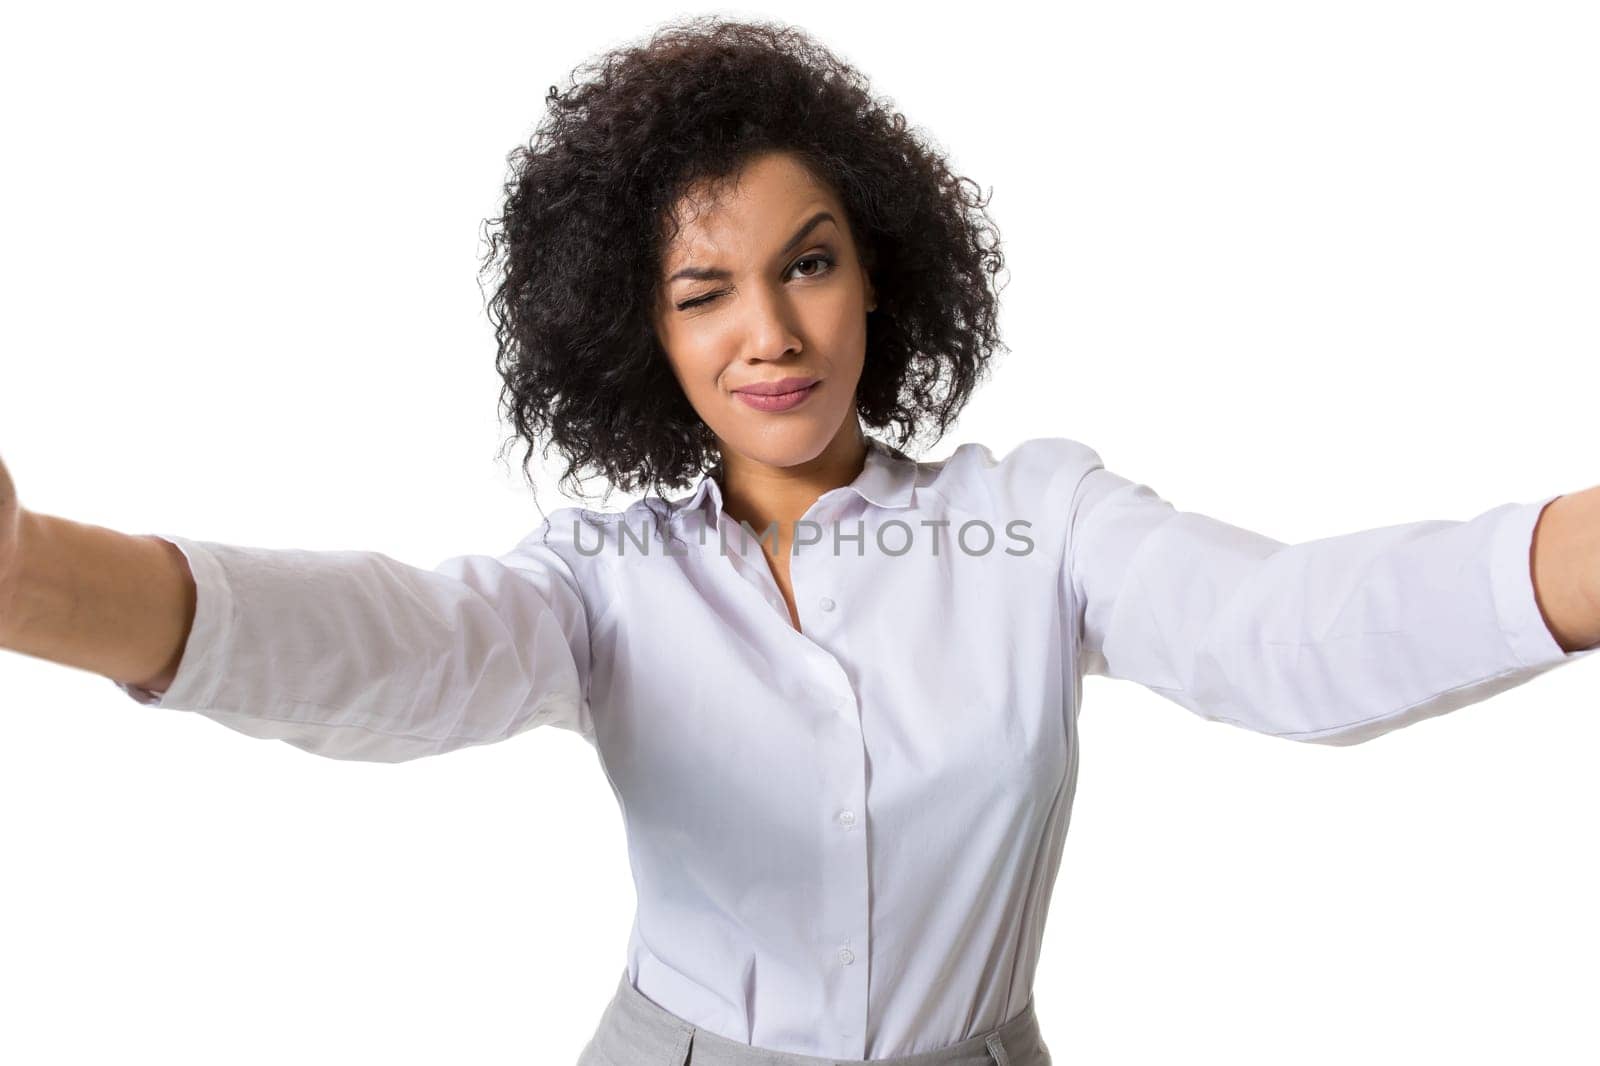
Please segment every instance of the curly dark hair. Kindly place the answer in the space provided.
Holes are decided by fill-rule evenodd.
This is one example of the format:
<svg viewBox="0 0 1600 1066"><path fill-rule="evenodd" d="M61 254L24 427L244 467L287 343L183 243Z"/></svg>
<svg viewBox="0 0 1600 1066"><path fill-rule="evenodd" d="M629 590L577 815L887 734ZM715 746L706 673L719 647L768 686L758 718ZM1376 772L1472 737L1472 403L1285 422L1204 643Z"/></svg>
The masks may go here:
<svg viewBox="0 0 1600 1066"><path fill-rule="evenodd" d="M860 420L902 446L923 431L942 437L982 378L998 339L998 291L991 282L1004 265L997 230L973 181L952 174L942 154L869 90L864 77L797 28L698 16L661 25L643 44L620 47L574 69L567 90L549 87L546 114L529 144L511 151L503 214L491 220L484 272L504 270L488 308L497 339L502 405L516 427L499 456L519 439L525 442L524 475L540 437L566 458L562 487L581 489L580 470L597 473L623 491L682 487L705 473L718 457L716 438L688 402L657 339L651 312L660 294L662 257L680 223L675 208L692 185L724 186L751 157L775 150L789 152L839 199L877 296L855 403Z"/></svg>

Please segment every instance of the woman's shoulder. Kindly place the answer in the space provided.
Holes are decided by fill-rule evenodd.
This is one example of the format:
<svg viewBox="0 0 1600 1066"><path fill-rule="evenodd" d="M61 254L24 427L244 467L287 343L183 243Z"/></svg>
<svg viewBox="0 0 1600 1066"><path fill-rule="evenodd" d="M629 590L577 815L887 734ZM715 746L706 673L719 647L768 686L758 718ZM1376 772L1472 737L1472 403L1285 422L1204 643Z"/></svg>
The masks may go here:
<svg viewBox="0 0 1600 1066"><path fill-rule="evenodd" d="M1069 492L1086 473L1102 465L1100 456L1089 446L1072 438L1053 436L1029 438L1002 449L980 442L961 443L945 458L915 461L918 488L934 492L953 503L968 505L968 509L1007 507L1032 510L1034 505Z"/></svg>
<svg viewBox="0 0 1600 1066"><path fill-rule="evenodd" d="M645 538L656 539L677 511L677 502L654 496L632 502L624 507L605 509L572 504L558 507L548 512L526 536L524 543L536 543L565 555L595 556L595 546L625 542L642 542Z"/></svg>

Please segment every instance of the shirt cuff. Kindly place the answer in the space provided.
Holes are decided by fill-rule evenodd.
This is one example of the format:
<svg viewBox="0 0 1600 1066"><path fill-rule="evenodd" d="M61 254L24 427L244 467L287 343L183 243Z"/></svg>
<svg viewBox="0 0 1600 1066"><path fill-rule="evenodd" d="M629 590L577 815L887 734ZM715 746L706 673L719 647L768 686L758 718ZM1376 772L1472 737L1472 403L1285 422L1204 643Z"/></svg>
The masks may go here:
<svg viewBox="0 0 1600 1066"><path fill-rule="evenodd" d="M1599 650L1600 646L1568 652L1564 651L1550 630L1538 606L1534 590L1531 558L1533 534L1539 518L1546 506L1558 498L1559 493L1538 501L1508 508L1494 535L1492 577L1494 599L1500 627L1515 657L1525 666L1537 667L1579 658Z"/></svg>
<svg viewBox="0 0 1600 1066"><path fill-rule="evenodd" d="M196 611L176 673L166 691L158 692L133 684L112 680L114 684L133 700L147 706L189 709L207 706L211 703L222 678L221 649L226 648L233 624L234 602L233 590L220 561L199 542L178 535L154 534L178 548L187 560L196 585Z"/></svg>

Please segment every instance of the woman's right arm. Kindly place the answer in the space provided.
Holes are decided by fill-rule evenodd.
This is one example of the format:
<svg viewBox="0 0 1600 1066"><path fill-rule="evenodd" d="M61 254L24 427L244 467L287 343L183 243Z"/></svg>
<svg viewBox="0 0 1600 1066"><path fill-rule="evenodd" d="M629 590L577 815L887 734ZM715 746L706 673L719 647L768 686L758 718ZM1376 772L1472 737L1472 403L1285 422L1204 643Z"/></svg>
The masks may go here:
<svg viewBox="0 0 1600 1066"><path fill-rule="evenodd" d="M248 736L284 741L311 753L339 759L397 762L507 738L534 726L549 723L593 737L588 705L589 655L587 612L576 577L562 556L542 542L542 526L503 556L458 555L427 571L374 552L271 549L197 541L175 536L133 536L28 511L17 506L11 483L0 464L0 647L105 675L138 703L197 712Z"/></svg>

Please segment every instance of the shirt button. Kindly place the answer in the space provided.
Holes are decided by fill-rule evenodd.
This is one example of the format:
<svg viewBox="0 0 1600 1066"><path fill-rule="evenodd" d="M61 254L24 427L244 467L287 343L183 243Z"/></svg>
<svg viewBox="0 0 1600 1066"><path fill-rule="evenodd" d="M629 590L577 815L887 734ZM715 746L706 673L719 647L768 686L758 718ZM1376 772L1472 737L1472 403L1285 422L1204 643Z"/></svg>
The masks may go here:
<svg viewBox="0 0 1600 1066"><path fill-rule="evenodd" d="M846 965L852 964L855 957L849 948L841 948L839 952L839 957L842 963Z"/></svg>
<svg viewBox="0 0 1600 1066"><path fill-rule="evenodd" d="M822 597L819 601L819 607L824 611L832 611L835 606L835 601L828 597Z"/></svg>
<svg viewBox="0 0 1600 1066"><path fill-rule="evenodd" d="M850 810L843 810L838 814L837 819L840 825L847 829L851 829L855 823L856 818L854 812Z"/></svg>

